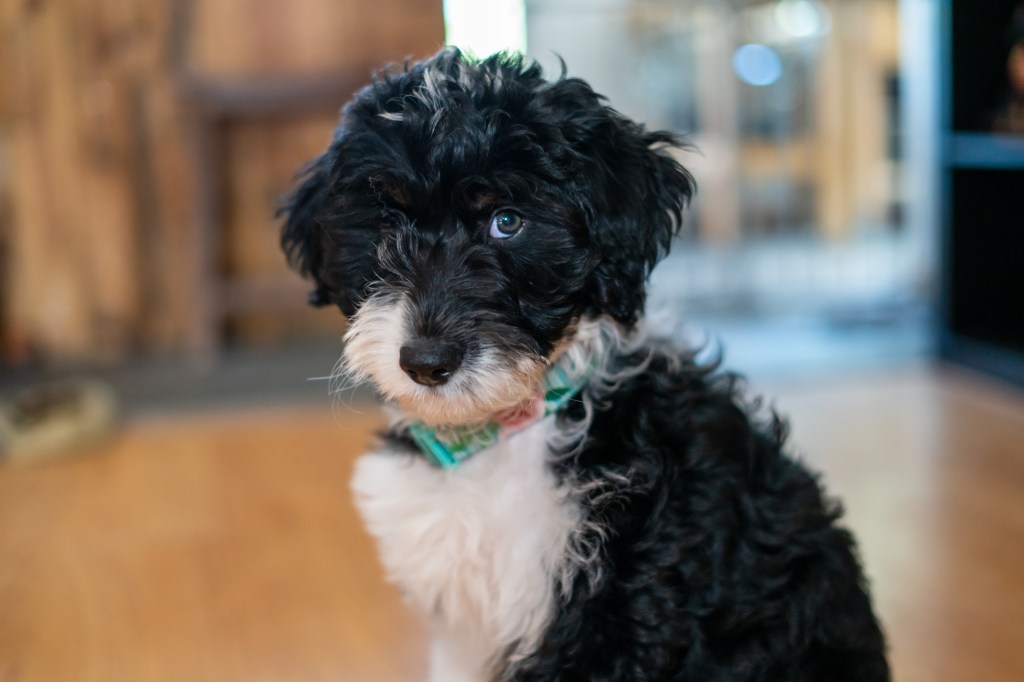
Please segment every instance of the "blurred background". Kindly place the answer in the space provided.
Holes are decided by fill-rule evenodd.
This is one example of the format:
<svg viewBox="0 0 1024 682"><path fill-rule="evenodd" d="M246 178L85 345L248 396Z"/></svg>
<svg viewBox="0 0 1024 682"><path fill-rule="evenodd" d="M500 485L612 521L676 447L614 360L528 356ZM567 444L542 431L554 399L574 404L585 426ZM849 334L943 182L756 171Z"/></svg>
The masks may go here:
<svg viewBox="0 0 1024 682"><path fill-rule="evenodd" d="M1013 0L378 0L5 0L0 10L0 680L305 679L358 680L422 679L425 637L383 579L344 492L348 469L383 421L362 390L331 396L328 382L345 326L339 313L305 307L307 285L284 266L274 211L301 166L326 148L341 105L382 65L430 55L447 42L480 56L502 49L524 51L557 76L560 60L633 119L688 135L697 150L686 157L700 191L671 254L652 276L651 325L688 343L707 343L794 421L794 446L846 501L892 640L897 680L1022 679L1024 641L1024 546L1006 537L1024 537L1024 158L1024 6Z"/></svg>
<svg viewBox="0 0 1024 682"><path fill-rule="evenodd" d="M846 361L845 336L872 327L872 353L926 353L923 329L936 293L937 174L927 169L926 135L937 127L937 97L929 88L937 35L903 55L898 0L719 2L648 0L447 2L216 1L212 2L12 2L4 20L4 126L0 146L4 219L1 256L3 364L24 370L168 359L212 361L238 350L266 350L315 341L337 342L339 319L304 309L300 283L287 272L277 246L276 201L287 192L296 169L326 146L340 104L382 64L430 54L447 40L481 56L503 48L524 51L557 75L560 54L572 75L586 78L620 110L647 125L687 133L700 151L688 159L701 189L673 258L657 271L655 304L677 324L715 319L720 333L742 336L742 361L763 362L746 351L747 321L767 332L786 325L792 348L809 343L834 363ZM777 353L763 360L791 371L807 364ZM918 62L908 93L903 65Z"/></svg>

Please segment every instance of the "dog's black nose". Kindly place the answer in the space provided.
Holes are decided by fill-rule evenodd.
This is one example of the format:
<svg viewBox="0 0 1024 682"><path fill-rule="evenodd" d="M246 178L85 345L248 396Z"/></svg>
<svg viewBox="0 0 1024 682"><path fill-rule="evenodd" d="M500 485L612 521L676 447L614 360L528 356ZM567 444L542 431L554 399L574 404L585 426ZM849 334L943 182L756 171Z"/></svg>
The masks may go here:
<svg viewBox="0 0 1024 682"><path fill-rule="evenodd" d="M436 339L419 339L402 346L400 350L399 364L403 371L415 382L425 386L437 386L446 383L459 366L463 356L463 349L455 343Z"/></svg>

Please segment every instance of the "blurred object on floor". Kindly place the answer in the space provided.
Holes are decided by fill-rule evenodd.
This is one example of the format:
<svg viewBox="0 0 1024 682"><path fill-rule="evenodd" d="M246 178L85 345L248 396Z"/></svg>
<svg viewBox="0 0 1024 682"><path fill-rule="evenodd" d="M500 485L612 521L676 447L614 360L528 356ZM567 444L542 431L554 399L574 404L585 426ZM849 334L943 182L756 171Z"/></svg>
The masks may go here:
<svg viewBox="0 0 1024 682"><path fill-rule="evenodd" d="M0 462L34 463L57 457L81 453L95 447L113 432L118 420L118 402L114 392L110 386L94 380L66 380L58 382L40 383L21 389L4 401L0 395Z"/></svg>

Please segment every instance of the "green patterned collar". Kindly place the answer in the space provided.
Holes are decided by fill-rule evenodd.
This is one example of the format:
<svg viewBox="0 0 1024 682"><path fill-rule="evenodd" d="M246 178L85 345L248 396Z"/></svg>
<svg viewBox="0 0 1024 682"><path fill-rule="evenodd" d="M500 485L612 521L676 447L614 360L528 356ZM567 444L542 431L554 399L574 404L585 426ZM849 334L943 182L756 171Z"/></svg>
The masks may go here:
<svg viewBox="0 0 1024 682"><path fill-rule="evenodd" d="M537 398L529 408L524 408L520 417L510 424L493 421L483 425L469 425L437 429L415 422L409 426L409 433L414 441L432 463L443 469L452 469L482 450L556 412L570 402L588 382L594 371L592 364L580 366L566 354L549 369L542 380L543 399Z"/></svg>

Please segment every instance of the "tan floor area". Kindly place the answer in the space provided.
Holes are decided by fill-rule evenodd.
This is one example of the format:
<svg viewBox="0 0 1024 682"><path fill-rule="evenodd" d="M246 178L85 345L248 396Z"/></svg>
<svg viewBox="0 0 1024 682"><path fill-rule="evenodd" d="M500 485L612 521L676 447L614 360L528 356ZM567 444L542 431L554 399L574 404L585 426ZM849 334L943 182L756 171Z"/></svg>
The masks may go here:
<svg viewBox="0 0 1024 682"><path fill-rule="evenodd" d="M382 579L370 544L347 499L347 481L353 457L363 449L380 417L325 408L321 410L290 409L147 421L128 425L116 441L92 453L36 466L0 466L0 682L302 681L371 682L422 680L427 638ZM858 534L880 612L890 636L896 681L908 682L978 681L1015 682L1024 679L1024 395L959 374L907 371L889 375L772 386L775 405L793 419L795 446L846 502L849 521Z"/></svg>

